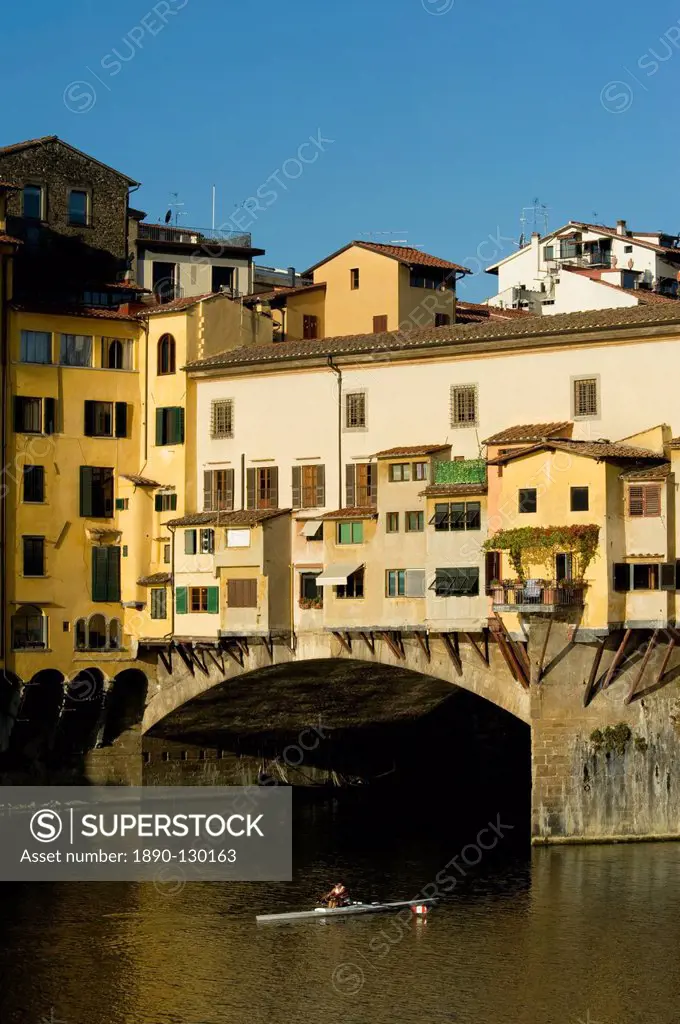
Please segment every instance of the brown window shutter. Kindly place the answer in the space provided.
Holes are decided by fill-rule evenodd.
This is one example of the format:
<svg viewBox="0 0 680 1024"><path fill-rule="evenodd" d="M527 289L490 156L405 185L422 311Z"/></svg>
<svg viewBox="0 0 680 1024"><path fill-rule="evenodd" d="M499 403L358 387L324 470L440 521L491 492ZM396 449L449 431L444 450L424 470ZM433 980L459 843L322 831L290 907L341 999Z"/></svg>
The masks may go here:
<svg viewBox="0 0 680 1024"><path fill-rule="evenodd" d="M301 467L295 466L292 470L292 504L293 508L297 509L301 507L302 500L301 497Z"/></svg>
<svg viewBox="0 0 680 1024"><path fill-rule="evenodd" d="M317 507L321 507L325 506L325 466L322 465L317 466L316 481L316 503Z"/></svg>
<svg viewBox="0 0 680 1024"><path fill-rule="evenodd" d="M246 490L246 507L253 510L256 506L256 472L255 468L248 468L246 474L246 479L247 483Z"/></svg>
<svg viewBox="0 0 680 1024"><path fill-rule="evenodd" d="M234 608L246 608L257 607L257 579L231 579L227 581L227 602L229 607Z"/></svg>
<svg viewBox="0 0 680 1024"><path fill-rule="evenodd" d="M649 517L657 517L661 515L661 492L660 487L651 485L644 488L645 494L645 515Z"/></svg>
<svg viewBox="0 0 680 1024"><path fill-rule="evenodd" d="M379 333L386 332L388 328L388 319L387 315L373 316L373 333Z"/></svg>
<svg viewBox="0 0 680 1024"><path fill-rule="evenodd" d="M232 511L234 508L234 481L235 477L234 473L234 469L226 469L226 482L225 486L226 490L226 501L225 506L227 510Z"/></svg>
<svg viewBox="0 0 680 1024"><path fill-rule="evenodd" d="M204 471L204 487L203 510L206 511L213 511L213 493L212 484L213 476L212 471Z"/></svg>
<svg viewBox="0 0 680 1024"><path fill-rule="evenodd" d="M278 500L278 467L272 467L270 470L270 497L269 508L278 508L279 503Z"/></svg>
<svg viewBox="0 0 680 1024"><path fill-rule="evenodd" d="M367 470L369 486L370 505L374 507L377 506L377 465L372 464L367 466Z"/></svg>
<svg viewBox="0 0 680 1024"><path fill-rule="evenodd" d="M645 515L644 488L641 486L630 486L629 491L629 516L634 517L639 517Z"/></svg>
<svg viewBox="0 0 680 1024"><path fill-rule="evenodd" d="M346 467L346 507L355 507L355 464L348 464Z"/></svg>

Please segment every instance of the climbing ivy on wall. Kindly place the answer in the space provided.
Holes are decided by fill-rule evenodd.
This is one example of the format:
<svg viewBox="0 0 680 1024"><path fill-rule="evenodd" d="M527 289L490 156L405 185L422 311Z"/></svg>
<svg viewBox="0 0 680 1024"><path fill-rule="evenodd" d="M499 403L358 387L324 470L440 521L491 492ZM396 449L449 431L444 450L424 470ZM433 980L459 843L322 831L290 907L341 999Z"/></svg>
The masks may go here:
<svg viewBox="0 0 680 1024"><path fill-rule="evenodd" d="M525 527L499 531L484 543L485 550L507 551L512 565L520 580L524 583L529 565L545 565L548 575L553 574L555 556L560 553L572 553L577 557L573 569L575 578L582 581L589 565L597 553L600 526L591 524L585 525L539 527Z"/></svg>

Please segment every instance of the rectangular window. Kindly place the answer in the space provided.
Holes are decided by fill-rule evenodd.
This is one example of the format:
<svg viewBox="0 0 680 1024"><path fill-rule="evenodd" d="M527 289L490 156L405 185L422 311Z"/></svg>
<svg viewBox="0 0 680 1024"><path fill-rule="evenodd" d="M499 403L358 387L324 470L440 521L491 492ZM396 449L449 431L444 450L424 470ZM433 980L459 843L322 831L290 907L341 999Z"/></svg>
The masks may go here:
<svg viewBox="0 0 680 1024"><path fill-rule="evenodd" d="M98 546L92 548L92 600L96 602L120 602L120 566L121 548L116 546Z"/></svg>
<svg viewBox="0 0 680 1024"><path fill-rule="evenodd" d="M186 555L195 555L197 552L197 532L194 528L190 530L185 530L184 535L185 546L184 550Z"/></svg>
<svg viewBox="0 0 680 1024"><path fill-rule="evenodd" d="M406 532L420 532L424 531L424 512L422 511L405 512L405 528Z"/></svg>
<svg viewBox="0 0 680 1024"><path fill-rule="evenodd" d="M252 509L278 509L278 467L268 468L251 468L247 470L247 508Z"/></svg>
<svg viewBox="0 0 680 1024"><path fill-rule="evenodd" d="M204 471L204 484L203 507L204 511L212 511L233 510L234 502L234 469L223 469L221 470Z"/></svg>
<svg viewBox="0 0 680 1024"><path fill-rule="evenodd" d="M661 517L661 489L659 485L654 484L630 486L628 490L628 517Z"/></svg>
<svg viewBox="0 0 680 1024"><path fill-rule="evenodd" d="M616 592L628 592L631 588L631 568L630 564L624 563L615 563L613 567L613 587Z"/></svg>
<svg viewBox="0 0 680 1024"><path fill-rule="evenodd" d="M71 226L87 226L89 222L89 194L85 191L72 189L69 193L68 208L68 221Z"/></svg>
<svg viewBox="0 0 680 1024"><path fill-rule="evenodd" d="M191 587L189 590L189 608L192 613L207 613L208 609L208 592L209 588L205 587Z"/></svg>
<svg viewBox="0 0 680 1024"><path fill-rule="evenodd" d="M406 592L406 570L388 570L386 573L386 596L391 597L398 597L405 596Z"/></svg>
<svg viewBox="0 0 680 1024"><path fill-rule="evenodd" d="M390 482L399 482L410 481L411 477L411 463L397 463L389 465L389 478Z"/></svg>
<svg viewBox="0 0 680 1024"><path fill-rule="evenodd" d="M49 332L44 332L21 330L20 353L20 362L27 363L52 364L52 334Z"/></svg>
<svg viewBox="0 0 680 1024"><path fill-rule="evenodd" d="M165 587L161 588L151 588L151 619L167 619L167 592Z"/></svg>
<svg viewBox="0 0 680 1024"><path fill-rule="evenodd" d="M23 187L22 204L22 211L25 219L40 220L44 219L44 195L42 187L37 185L27 185Z"/></svg>
<svg viewBox="0 0 680 1024"><path fill-rule="evenodd" d="M395 533L399 532L399 512L391 512L386 514L386 533Z"/></svg>
<svg viewBox="0 0 680 1024"><path fill-rule="evenodd" d="M250 529L226 529L226 544L227 548L246 548L250 546L251 540L251 533Z"/></svg>
<svg viewBox="0 0 680 1024"><path fill-rule="evenodd" d="M165 543L163 546L163 564L171 564L171 544Z"/></svg>
<svg viewBox="0 0 680 1024"><path fill-rule="evenodd" d="M211 436L213 439L226 438L233 438L234 434L234 404L232 399L217 399L211 401Z"/></svg>
<svg viewBox="0 0 680 1024"><path fill-rule="evenodd" d="M115 498L115 507L116 511L120 511L129 510L129 498Z"/></svg>
<svg viewBox="0 0 680 1024"><path fill-rule="evenodd" d="M335 589L337 599L359 599L364 597L364 569L360 568L347 578L347 585L338 585Z"/></svg>
<svg viewBox="0 0 680 1024"><path fill-rule="evenodd" d="M38 536L23 536L23 575L31 577L41 577L45 575L44 554L44 537Z"/></svg>
<svg viewBox="0 0 680 1024"><path fill-rule="evenodd" d="M429 464L426 462L415 462L412 467L413 480L420 481L428 481L429 477Z"/></svg>
<svg viewBox="0 0 680 1024"><path fill-rule="evenodd" d="M128 339L104 338L101 339L101 364L102 368L110 369L133 370L133 341Z"/></svg>
<svg viewBox="0 0 680 1024"><path fill-rule="evenodd" d="M202 554L213 554L215 545L214 543L215 535L213 529L200 529L200 550Z"/></svg>
<svg viewBox="0 0 680 1024"><path fill-rule="evenodd" d="M346 465L346 507L375 507L377 502L377 465L368 463L359 463Z"/></svg>
<svg viewBox="0 0 680 1024"><path fill-rule="evenodd" d="M518 500L518 511L521 513L536 513L537 509L537 490L534 488L525 488L519 489Z"/></svg>
<svg viewBox="0 0 680 1024"><path fill-rule="evenodd" d="M114 508L114 472L112 468L98 467L80 467L80 517L109 518L113 516Z"/></svg>
<svg viewBox="0 0 680 1024"><path fill-rule="evenodd" d="M632 566L632 590L659 590L659 564L636 564Z"/></svg>
<svg viewBox="0 0 680 1024"><path fill-rule="evenodd" d="M92 336L77 335L71 334L61 334L60 341L60 361L61 365L81 367L90 367L92 364L92 346L93 340Z"/></svg>
<svg viewBox="0 0 680 1024"><path fill-rule="evenodd" d="M351 290L358 290L360 285L360 273L359 268L352 268L350 271L350 286Z"/></svg>
<svg viewBox="0 0 680 1024"><path fill-rule="evenodd" d="M295 466L292 470L292 503L294 508L306 508L323 507L325 503L325 465L311 465L309 466Z"/></svg>
<svg viewBox="0 0 680 1024"><path fill-rule="evenodd" d="M579 418L588 418L597 417L599 413L598 382L598 377L592 377L588 378L577 378L573 380L573 416Z"/></svg>
<svg viewBox="0 0 680 1024"><path fill-rule="evenodd" d="M363 522L359 521L354 521L350 522L342 522L338 523L337 536L337 544L358 544L363 543Z"/></svg>
<svg viewBox="0 0 680 1024"><path fill-rule="evenodd" d="M300 572L300 600L316 602L319 606L323 604L323 587L319 588L315 582L320 572Z"/></svg>
<svg viewBox="0 0 680 1024"><path fill-rule="evenodd" d="M38 398L21 396L14 396L14 430L18 433L42 433L42 399Z"/></svg>
<svg viewBox="0 0 680 1024"><path fill-rule="evenodd" d="M156 512L177 511L177 494L170 492L158 492L154 498L154 509Z"/></svg>
<svg viewBox="0 0 680 1024"><path fill-rule="evenodd" d="M362 429L366 427L366 394L362 392L350 393L345 395L345 425L347 429Z"/></svg>
<svg viewBox="0 0 680 1024"><path fill-rule="evenodd" d="M373 333L383 333L388 331L388 315L375 315L373 318Z"/></svg>
<svg viewBox="0 0 680 1024"><path fill-rule="evenodd" d="M449 326L451 322L451 318L449 314L445 313L435 313L435 319L434 326L437 327Z"/></svg>
<svg viewBox="0 0 680 1024"><path fill-rule="evenodd" d="M549 261L553 260L554 256L554 246L550 245L546 245L543 249L543 256L545 261Z"/></svg>
<svg viewBox="0 0 680 1024"><path fill-rule="evenodd" d="M435 530L440 532L453 531L476 530L481 529L481 502L453 502L451 503L436 503L435 508L435 513L430 523L434 525Z"/></svg>
<svg viewBox="0 0 680 1024"><path fill-rule="evenodd" d="M464 596L477 596L479 592L479 568L475 567L463 568L437 569L435 580L432 586L437 596L451 597Z"/></svg>
<svg viewBox="0 0 680 1024"><path fill-rule="evenodd" d="M156 445L160 446L184 443L184 407L165 407L156 409Z"/></svg>
<svg viewBox="0 0 680 1024"><path fill-rule="evenodd" d="M304 314L303 317L303 340L312 340L317 339L319 335L318 328L318 317L314 315Z"/></svg>
<svg viewBox="0 0 680 1024"><path fill-rule="evenodd" d="M29 503L41 503L45 501L45 472L43 466L33 465L25 465L23 468L23 501Z"/></svg>
<svg viewBox="0 0 680 1024"><path fill-rule="evenodd" d="M578 487L571 487L570 493L571 497L571 511L589 511L589 488L580 486Z"/></svg>
<svg viewBox="0 0 680 1024"><path fill-rule="evenodd" d="M478 416L477 385L453 385L451 389L450 397L451 409L451 426L477 426Z"/></svg>
<svg viewBox="0 0 680 1024"><path fill-rule="evenodd" d="M492 585L501 582L502 576L501 552L495 551L487 551L485 557L485 573L486 593L490 595Z"/></svg>
<svg viewBox="0 0 680 1024"><path fill-rule="evenodd" d="M558 582L572 580L573 576L573 557L572 553L558 553L555 557L555 577Z"/></svg>
<svg viewBox="0 0 680 1024"><path fill-rule="evenodd" d="M257 579L227 579L227 603L229 607L236 608L257 608Z"/></svg>
<svg viewBox="0 0 680 1024"><path fill-rule="evenodd" d="M86 436L99 437L114 437L114 424L124 429L123 436L125 436L126 422L124 426L121 420L126 419L126 411L127 407L125 403L115 403L116 409L116 417L114 421L114 403L86 400L84 404L84 432ZM119 404L123 406L123 417L118 409ZM116 430L115 436L119 436Z"/></svg>

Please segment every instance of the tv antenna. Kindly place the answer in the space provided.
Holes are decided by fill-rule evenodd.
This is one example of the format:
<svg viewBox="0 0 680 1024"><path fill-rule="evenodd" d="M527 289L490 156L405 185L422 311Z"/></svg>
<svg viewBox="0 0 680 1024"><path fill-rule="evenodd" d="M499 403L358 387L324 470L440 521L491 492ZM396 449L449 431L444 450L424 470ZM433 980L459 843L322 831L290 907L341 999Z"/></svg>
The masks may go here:
<svg viewBox="0 0 680 1024"><path fill-rule="evenodd" d="M360 237L379 244L408 245L408 231L403 231L395 230L393 231L361 232ZM418 248L418 246L410 246L413 248Z"/></svg>
<svg viewBox="0 0 680 1024"><path fill-rule="evenodd" d="M548 206L540 202L539 198L535 198L533 202L532 206L523 207L521 213L520 222L522 226L522 230L519 242L520 249L527 244L528 239L533 233L537 232L542 235L546 235L548 232L549 210Z"/></svg>
<svg viewBox="0 0 680 1024"><path fill-rule="evenodd" d="M174 218L175 225L179 225L179 218L188 215L180 208L183 208L185 204L179 201L179 192L172 192L168 213L170 217L166 214L166 223L169 223Z"/></svg>

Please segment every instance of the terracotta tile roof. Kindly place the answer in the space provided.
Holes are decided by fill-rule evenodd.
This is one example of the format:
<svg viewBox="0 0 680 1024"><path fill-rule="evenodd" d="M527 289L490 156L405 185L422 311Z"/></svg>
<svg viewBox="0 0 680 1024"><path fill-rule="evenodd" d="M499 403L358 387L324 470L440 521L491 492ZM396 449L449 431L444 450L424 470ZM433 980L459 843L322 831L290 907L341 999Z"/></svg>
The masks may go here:
<svg viewBox="0 0 680 1024"><path fill-rule="evenodd" d="M145 292L149 293L151 290L135 282L125 280L118 282L105 284L104 287L114 290L123 291L127 290L141 293Z"/></svg>
<svg viewBox="0 0 680 1024"><path fill-rule="evenodd" d="M680 437L670 439L669 446L672 449L680 449Z"/></svg>
<svg viewBox="0 0 680 1024"><path fill-rule="evenodd" d="M273 509L271 510L246 510L191 513L179 518L167 521L164 525L174 527L200 525L216 525L228 527L235 526L253 526L274 518L290 513L291 509Z"/></svg>
<svg viewBox="0 0 680 1024"><path fill-rule="evenodd" d="M434 484L429 486L419 494L429 497L445 497L482 495L487 493L487 483L477 482L479 483L462 483Z"/></svg>
<svg viewBox="0 0 680 1024"><path fill-rule="evenodd" d="M574 273L580 276L587 276L596 283L635 298L642 304L667 303L676 303L679 301L676 297L662 294L643 289L626 288L611 282L603 280L600 276L589 270L581 268L564 266L560 269ZM678 256L680 259L680 251L678 251Z"/></svg>
<svg viewBox="0 0 680 1024"><path fill-rule="evenodd" d="M22 245L23 243L22 241L14 237L7 234L0 234L0 242L7 244Z"/></svg>
<svg viewBox="0 0 680 1024"><path fill-rule="evenodd" d="M663 463L657 466L648 467L640 469L629 470L620 474L621 479L629 481L662 480L667 478L670 474L670 463Z"/></svg>
<svg viewBox="0 0 680 1024"><path fill-rule="evenodd" d="M5 146L0 148L0 158L5 155L10 154L49 143L58 142L65 147L106 169L124 180L131 186L138 186L140 183L112 167L73 146L61 139L56 135L49 135Z"/></svg>
<svg viewBox="0 0 680 1024"><path fill-rule="evenodd" d="M159 483L151 479L135 474L120 474L122 478L134 483L136 486L157 488L163 486Z"/></svg>
<svg viewBox="0 0 680 1024"><path fill-rule="evenodd" d="M351 508L344 508L329 512L321 516L320 519L325 520L343 520L372 519L377 518L378 515L376 507L353 507Z"/></svg>
<svg viewBox="0 0 680 1024"><path fill-rule="evenodd" d="M279 286L269 290L253 293L242 297L244 302L263 301L271 301L274 299L285 299L290 296L318 290L326 291L326 283L303 285L294 287L290 286Z"/></svg>
<svg viewBox="0 0 680 1024"><path fill-rule="evenodd" d="M38 303L12 303L11 308L18 312L22 312L58 316L80 317L111 320L122 320L137 322L138 318L136 314L124 312L118 310L94 307L72 307L47 304L43 306Z"/></svg>
<svg viewBox="0 0 680 1024"><path fill-rule="evenodd" d="M226 295L222 292L211 292L193 296L180 297L165 303L151 304L138 313L140 317L145 317L153 315L182 311L188 308L216 295Z"/></svg>
<svg viewBox="0 0 680 1024"><path fill-rule="evenodd" d="M21 190L22 186L8 181L0 178L0 190L6 191L15 190Z"/></svg>
<svg viewBox="0 0 680 1024"><path fill-rule="evenodd" d="M634 237L634 233L628 234L620 235L615 228L583 222L574 221L570 223L582 229L599 233L624 240L628 244L633 244L658 252L675 257L680 260L680 249L660 245L652 242L646 241L638 237Z"/></svg>
<svg viewBox="0 0 680 1024"><path fill-rule="evenodd" d="M471 270L460 265L440 258L408 246L383 244L354 240L325 258L307 270L303 272L303 276L308 276L315 270L353 246L362 248L396 260L401 263L410 266L425 266L451 270L466 274L472 274Z"/></svg>
<svg viewBox="0 0 680 1024"><path fill-rule="evenodd" d="M142 586L149 586L172 583L172 574L168 572L159 572L146 576L140 577L137 581L137 585Z"/></svg>
<svg viewBox="0 0 680 1024"><path fill-rule="evenodd" d="M551 338L626 328L634 329L677 325L680 334L680 305L665 303L661 305L605 309L547 316L530 316L510 320L424 329L405 332L390 332L332 337L315 340L256 344L220 353L187 364L186 370L207 371L249 365L261 365L291 361L326 362L328 356L369 355L378 362L380 352L388 362L396 352L422 352L429 354L443 348L458 346L467 351L485 351L536 346L536 339Z"/></svg>
<svg viewBox="0 0 680 1024"><path fill-rule="evenodd" d="M522 448L514 452L507 452L488 462L492 465L498 465L544 450L558 450L598 460L609 459L613 461L624 460L636 460L642 463L649 461L658 463L665 461L663 456L652 450L606 441L582 441L558 438L545 440L537 444Z"/></svg>
<svg viewBox="0 0 680 1024"><path fill-rule="evenodd" d="M451 443L446 444L403 446L381 451L376 454L375 458L395 458L400 457L423 456L451 449Z"/></svg>
<svg viewBox="0 0 680 1024"><path fill-rule="evenodd" d="M456 300L456 319L458 323L479 322L486 320L506 320L522 318L535 315L527 310L507 308L494 306L484 303L470 303Z"/></svg>
<svg viewBox="0 0 680 1024"><path fill-rule="evenodd" d="M512 443L537 442L551 437L562 436L570 437L573 429L573 423L569 421L516 425L499 432L486 439L483 443L489 445Z"/></svg>

